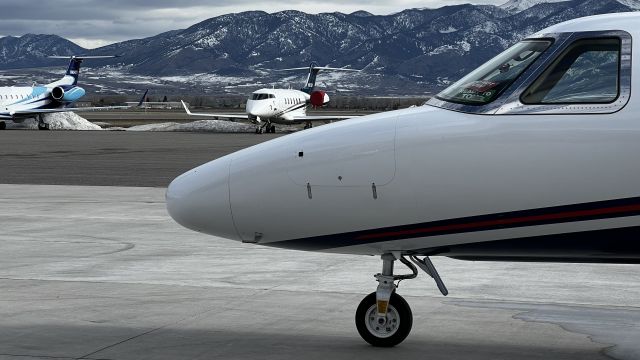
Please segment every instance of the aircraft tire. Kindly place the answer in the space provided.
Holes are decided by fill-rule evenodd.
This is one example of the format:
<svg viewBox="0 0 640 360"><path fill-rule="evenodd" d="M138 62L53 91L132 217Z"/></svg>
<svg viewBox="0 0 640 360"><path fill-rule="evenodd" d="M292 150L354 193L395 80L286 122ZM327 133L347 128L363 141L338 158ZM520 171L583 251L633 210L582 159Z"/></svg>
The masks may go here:
<svg viewBox="0 0 640 360"><path fill-rule="evenodd" d="M357 309L355 317L356 326L359 333L364 340L373 346L378 347L392 347L401 343L410 334L413 319L411 310L407 302L400 295L393 293L388 307L387 316L388 325L380 326L377 321L376 293L374 292L364 298Z"/></svg>
<svg viewBox="0 0 640 360"><path fill-rule="evenodd" d="M269 130L270 130L270 133L274 133L276 132L276 128L275 125L272 125Z"/></svg>
<svg viewBox="0 0 640 360"><path fill-rule="evenodd" d="M0 130L5 130L6 128L6 122L2 121L0 121Z"/></svg>

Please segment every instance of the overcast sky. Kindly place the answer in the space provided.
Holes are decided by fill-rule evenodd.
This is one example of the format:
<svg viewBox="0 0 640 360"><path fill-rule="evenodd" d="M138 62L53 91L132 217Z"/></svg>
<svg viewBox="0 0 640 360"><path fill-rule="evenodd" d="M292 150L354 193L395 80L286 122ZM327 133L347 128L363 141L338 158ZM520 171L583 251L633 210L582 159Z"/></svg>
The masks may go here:
<svg viewBox="0 0 640 360"><path fill-rule="evenodd" d="M464 3L487 4L501 4L507 0L393 0L330 0L318 1L300 0L278 1L232 0L82 0L29 1L0 0L0 36L19 36L29 33L60 35L73 41L84 47L93 48L119 41L155 35L165 31L185 28L208 18L229 13L253 10L272 12L290 9L300 10L308 13L331 12L337 11L347 13L359 10L365 10L375 14L390 14L409 8L424 7L435 8L447 5Z"/></svg>

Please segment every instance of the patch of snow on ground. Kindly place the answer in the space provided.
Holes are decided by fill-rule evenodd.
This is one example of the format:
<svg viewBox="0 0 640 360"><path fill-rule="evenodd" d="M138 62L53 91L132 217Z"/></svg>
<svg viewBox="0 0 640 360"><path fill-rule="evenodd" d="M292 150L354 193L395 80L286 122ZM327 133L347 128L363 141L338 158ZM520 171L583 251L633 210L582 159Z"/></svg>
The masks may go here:
<svg viewBox="0 0 640 360"><path fill-rule="evenodd" d="M249 124L220 120L200 120L194 122L181 124L172 122L134 126L127 129L129 131L173 131L196 132L208 132L231 133L238 133L255 132L255 126Z"/></svg>
<svg viewBox="0 0 640 360"><path fill-rule="evenodd" d="M169 132L173 131L180 132L201 132L224 133L251 133L255 132L256 126L251 124L220 120L200 120L195 122L185 123L179 123L171 122L133 126L125 130L130 131L164 131ZM277 131L280 132L290 132L298 130L295 127L289 126L276 125Z"/></svg>
<svg viewBox="0 0 640 360"><path fill-rule="evenodd" d="M44 121L49 124L49 130L102 130L100 126L92 123L73 112L65 112L61 113L44 114ZM38 122L34 119L27 119L20 123L7 122L7 128L12 129L38 129Z"/></svg>

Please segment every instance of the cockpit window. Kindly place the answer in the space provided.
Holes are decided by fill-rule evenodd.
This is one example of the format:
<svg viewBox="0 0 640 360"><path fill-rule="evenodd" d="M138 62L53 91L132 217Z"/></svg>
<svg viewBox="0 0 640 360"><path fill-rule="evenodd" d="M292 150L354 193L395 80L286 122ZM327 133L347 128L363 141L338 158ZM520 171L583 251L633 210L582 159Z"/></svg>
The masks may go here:
<svg viewBox="0 0 640 360"><path fill-rule="evenodd" d="M552 40L524 40L513 46L478 68L440 93L436 97L441 100L470 105L485 105L497 98L501 92L514 82L528 67L532 63L552 44Z"/></svg>
<svg viewBox="0 0 640 360"><path fill-rule="evenodd" d="M252 100L263 100L271 98L275 98L275 96L274 94L258 93L254 93L252 97Z"/></svg>
<svg viewBox="0 0 640 360"><path fill-rule="evenodd" d="M587 39L576 41L558 57L522 95L521 100L523 104L560 104L583 103L610 103L617 99L619 92L619 72L621 41L617 38L601 38L599 39Z"/></svg>

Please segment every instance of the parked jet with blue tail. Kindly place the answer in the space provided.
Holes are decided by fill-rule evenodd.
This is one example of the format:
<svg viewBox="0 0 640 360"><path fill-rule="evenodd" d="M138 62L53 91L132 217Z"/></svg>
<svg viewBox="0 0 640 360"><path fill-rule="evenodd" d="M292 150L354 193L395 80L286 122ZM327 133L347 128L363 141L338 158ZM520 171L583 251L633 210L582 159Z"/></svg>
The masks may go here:
<svg viewBox="0 0 640 360"><path fill-rule="evenodd" d="M98 59L113 58L117 56L53 56L49 58L70 58L68 69L64 77L59 80L43 86L19 87L0 87L0 130L6 129L6 120L19 123L29 118L36 118L38 122L38 129L45 130L49 128L42 115L51 113L126 109L132 106L85 107L79 108L72 105L85 95L85 90L77 84L82 62L86 59Z"/></svg>

